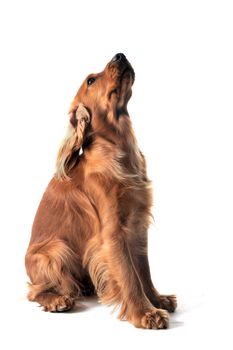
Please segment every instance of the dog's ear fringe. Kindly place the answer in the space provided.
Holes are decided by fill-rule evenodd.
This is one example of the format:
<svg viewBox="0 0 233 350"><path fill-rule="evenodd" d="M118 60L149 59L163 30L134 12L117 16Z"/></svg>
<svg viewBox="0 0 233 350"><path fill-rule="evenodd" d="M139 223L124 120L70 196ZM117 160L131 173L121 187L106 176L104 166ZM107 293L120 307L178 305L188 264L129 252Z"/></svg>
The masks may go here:
<svg viewBox="0 0 233 350"><path fill-rule="evenodd" d="M56 164L55 177L60 180L69 180L68 172L73 168L75 164L75 160L72 156L75 152L77 156L83 143L85 131L87 125L90 121L90 117L89 113L85 107L80 103L76 111L72 111L69 115L69 122L65 138L63 140L58 153ZM75 118L77 122L74 126L74 118Z"/></svg>

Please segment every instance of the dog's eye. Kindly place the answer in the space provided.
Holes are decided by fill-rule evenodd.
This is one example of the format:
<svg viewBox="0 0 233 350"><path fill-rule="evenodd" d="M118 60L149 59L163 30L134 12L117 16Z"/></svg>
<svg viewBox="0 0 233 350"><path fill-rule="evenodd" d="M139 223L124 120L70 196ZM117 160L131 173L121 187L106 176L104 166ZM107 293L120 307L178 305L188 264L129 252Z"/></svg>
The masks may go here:
<svg viewBox="0 0 233 350"><path fill-rule="evenodd" d="M89 86L93 84L96 79L93 77L89 78L87 81L87 85Z"/></svg>

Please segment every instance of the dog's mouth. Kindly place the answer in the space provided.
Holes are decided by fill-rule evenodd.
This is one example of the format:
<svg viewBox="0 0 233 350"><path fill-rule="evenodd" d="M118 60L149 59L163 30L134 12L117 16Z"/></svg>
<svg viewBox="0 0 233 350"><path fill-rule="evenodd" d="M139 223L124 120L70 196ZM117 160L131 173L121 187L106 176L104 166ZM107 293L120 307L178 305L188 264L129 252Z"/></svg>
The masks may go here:
<svg viewBox="0 0 233 350"><path fill-rule="evenodd" d="M122 70L121 74L119 74L116 85L111 91L110 94L110 98L111 98L113 94L115 96L120 100L126 96L131 88L134 82L135 78L135 73L132 67L131 66L127 66Z"/></svg>
<svg viewBox="0 0 233 350"><path fill-rule="evenodd" d="M133 85L135 78L135 73L132 67L130 66L132 65L130 65L126 67L123 71L121 75L121 80L126 77L129 76L132 78L132 84L130 85Z"/></svg>

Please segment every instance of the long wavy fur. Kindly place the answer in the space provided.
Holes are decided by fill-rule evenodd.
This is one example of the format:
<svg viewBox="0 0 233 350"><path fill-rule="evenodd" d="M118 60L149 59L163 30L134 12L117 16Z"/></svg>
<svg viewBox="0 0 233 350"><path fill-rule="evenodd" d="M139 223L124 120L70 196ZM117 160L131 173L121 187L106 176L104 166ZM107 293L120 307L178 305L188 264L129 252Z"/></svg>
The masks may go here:
<svg viewBox="0 0 233 350"><path fill-rule="evenodd" d="M74 305L76 296L97 294L101 302L119 310L119 318L128 320L137 327L146 328L166 328L168 324L168 311L174 311L176 306L175 296L161 296L154 287L151 279L147 253L147 232L151 220L152 188L147 176L145 159L138 146L127 110L127 103L131 95L131 89L134 79L134 71L124 55L120 54L109 62L103 72L85 80L81 86L70 108L68 130L57 155L56 171L43 196L34 220L31 238L25 260L27 273L31 281L28 296L29 300L38 302L47 311L67 311Z"/></svg>
<svg viewBox="0 0 233 350"><path fill-rule="evenodd" d="M55 175L59 180L69 179L68 172L72 169L75 164L75 160L71 161L73 153L76 153L78 157L78 155L84 139L84 135L86 127L90 121L90 116L87 110L81 102L76 110L76 111L69 113L69 123L67 129L66 135L60 147L57 158Z"/></svg>

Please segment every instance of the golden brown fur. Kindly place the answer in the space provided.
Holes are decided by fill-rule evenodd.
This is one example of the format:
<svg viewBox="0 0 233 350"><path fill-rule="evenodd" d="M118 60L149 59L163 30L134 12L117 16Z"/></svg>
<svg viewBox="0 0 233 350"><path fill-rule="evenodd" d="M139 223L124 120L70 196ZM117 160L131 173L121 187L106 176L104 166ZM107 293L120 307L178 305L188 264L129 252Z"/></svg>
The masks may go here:
<svg viewBox="0 0 233 350"><path fill-rule="evenodd" d="M152 285L147 255L147 232L150 221L152 200L151 185L147 177L145 160L138 147L127 109L127 103L131 95L131 89L134 79L134 71L123 54L117 54L107 65L103 72L88 77L81 86L70 108L68 131L59 151L55 176L48 185L40 204L34 221L31 238L25 260L27 272L31 281L28 299L39 303L48 311L65 311L72 307L76 298L83 295L97 294L102 302L120 308L119 319L126 319L137 327L148 328L166 328L168 324L168 311L174 311L176 307L176 296L161 296Z"/></svg>

